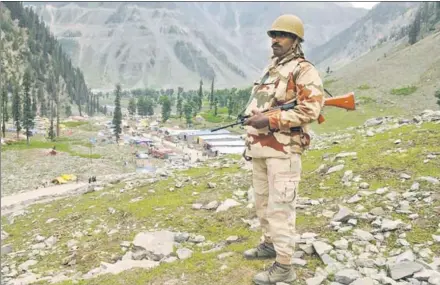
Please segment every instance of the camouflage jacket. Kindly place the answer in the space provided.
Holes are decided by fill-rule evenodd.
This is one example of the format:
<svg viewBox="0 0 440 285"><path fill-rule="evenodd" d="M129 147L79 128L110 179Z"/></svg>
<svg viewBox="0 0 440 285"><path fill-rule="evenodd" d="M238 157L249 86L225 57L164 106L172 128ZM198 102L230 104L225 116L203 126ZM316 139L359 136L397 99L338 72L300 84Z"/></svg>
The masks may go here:
<svg viewBox="0 0 440 285"><path fill-rule="evenodd" d="M246 142L246 155L255 158L263 158L270 157L287 158L293 153L301 153L309 146L310 140L308 133L308 124L317 119L324 104L324 93L322 81L317 70L313 65L301 58L296 57L295 54L290 54L278 62L278 58L273 58L271 64L264 70L263 75L258 82L255 82L252 90L250 99L243 115L249 115L253 109L263 110L297 100L297 105L294 109L286 111L282 111L273 116L269 116L269 127L261 129L256 129L250 126L246 126L247 133Z"/></svg>

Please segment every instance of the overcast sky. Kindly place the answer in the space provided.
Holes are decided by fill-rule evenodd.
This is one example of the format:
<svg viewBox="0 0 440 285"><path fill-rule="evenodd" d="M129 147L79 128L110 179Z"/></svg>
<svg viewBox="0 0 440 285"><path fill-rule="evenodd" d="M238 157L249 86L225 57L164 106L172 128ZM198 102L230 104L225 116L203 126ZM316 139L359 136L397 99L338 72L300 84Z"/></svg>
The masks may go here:
<svg viewBox="0 0 440 285"><path fill-rule="evenodd" d="M355 7L360 7L368 9L370 9L376 4L380 2L349 2Z"/></svg>

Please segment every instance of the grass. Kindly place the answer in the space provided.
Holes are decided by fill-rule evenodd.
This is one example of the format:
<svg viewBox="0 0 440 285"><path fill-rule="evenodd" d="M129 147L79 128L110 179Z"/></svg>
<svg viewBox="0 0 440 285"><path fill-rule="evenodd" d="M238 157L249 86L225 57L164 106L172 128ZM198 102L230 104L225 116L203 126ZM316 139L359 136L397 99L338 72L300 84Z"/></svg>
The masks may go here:
<svg viewBox="0 0 440 285"><path fill-rule="evenodd" d="M364 84L359 86L358 85L357 89L362 90L367 90L371 88L368 84Z"/></svg>
<svg viewBox="0 0 440 285"><path fill-rule="evenodd" d="M352 111L348 111L341 109L333 107L325 107L323 114L326 120L323 124L319 124L316 122L311 125L311 128L318 134L335 132L347 129L347 128L361 125L368 119L372 118L372 117L396 115L402 114L405 112L404 110L392 107L388 107L384 108L385 106L374 103L369 104L367 103L362 104L364 105L356 106L356 110Z"/></svg>
<svg viewBox="0 0 440 285"><path fill-rule="evenodd" d="M41 149L51 149L55 145L57 151L66 152L73 156L78 156L84 158L88 158L97 159L103 157L99 154L91 154L81 153L71 150L70 145L79 145L89 147L90 143L72 139L71 138L63 137L56 138L56 141L52 142L53 141L45 141L43 137L36 136L32 138L29 145L26 144L26 141L19 141L3 146L2 147L2 152L12 150L18 150Z"/></svg>
<svg viewBox="0 0 440 285"><path fill-rule="evenodd" d="M396 88L391 90L391 94L394 95L405 96L409 95L413 93L417 90L417 87L415 86L406 86L408 87Z"/></svg>
<svg viewBox="0 0 440 285"><path fill-rule="evenodd" d="M162 265L152 270L131 270L118 275L101 276L90 280L82 280L76 284L162 284L171 279L180 279L183 273L188 284L250 284L253 275L271 262L261 261L247 261L242 258L242 251L257 244L261 232L249 230L243 220L255 217L254 209L238 207L219 213L190 209L193 203L207 203L214 200L221 201L232 196L232 191L248 189L252 180L250 172L242 171L238 163L231 163L229 159L239 159L240 155L231 155L221 162L230 164L230 168L215 168L208 165L178 172L173 177L136 187L121 193L124 184L115 185L102 191L32 206L28 210L30 214L16 217L13 224L8 224L7 219L2 217L3 229L11 235L5 242L13 245L14 250L25 250L35 234L58 236L58 251L40 258L35 271L41 273L49 269L59 271L66 268L60 265L60 261L69 254L65 245L75 231L81 231L84 235L79 240L77 264L69 268L84 273L98 266L101 261L109 261L113 255L123 255L119 245L123 241L132 241L136 233L149 229L167 229L205 235L207 240L214 242L224 241L228 236L236 235L242 238L240 242L226 246L221 252L203 253L201 248L193 246L194 254L190 259ZM385 186L396 192L404 193L419 176L438 176L439 160L433 160L429 163L423 163L423 156L438 149L440 134L437 123L424 123L421 127L405 126L370 137L357 136L343 144L332 145L326 149L307 151L303 157L303 175L299 195L313 199L325 198L325 203L306 210L297 210L297 233L314 232L332 242L347 234L338 233L327 227L331 219L317 215L326 209L338 210L335 206L358 191L355 187L343 187L340 182L345 170L352 170L355 176L359 175L370 184L370 191ZM415 208L423 218L411 222L405 215L393 214L392 219L400 218L406 223L412 223L412 231L407 232L407 240L412 244L426 243L435 231L438 223L434 209L440 206L438 201L429 207ZM357 151L357 159L344 158L345 167L343 171L327 175L312 173L320 164L325 163L329 166L338 162L322 161L323 154L335 155L347 151ZM316 268L325 266L316 255L305 257L308 262L305 268L298 268L297 274L300 281L313 276ZM359 203L369 209L379 206L385 207L394 204L382 196L373 194ZM439 193L435 186L421 181L421 188L425 191ZM396 246L397 232L385 241L390 250ZM217 255L228 251L234 252L236 256L223 260L216 259ZM412 176L410 180L402 182L399 176L402 171ZM357 228L369 229L370 225L365 221L359 220ZM393 152L385 154L387 150L394 150L399 147L407 149L406 153ZM183 187L170 191L171 186L175 188L176 180L183 181ZM217 183L216 189L207 188L207 181ZM439 253L440 247L435 244L429 247L435 253ZM46 220L55 217L60 219L47 225ZM107 235L108 230L118 228L118 233ZM29 257L15 258L17 265ZM402 141L400 145L395 145L394 141L398 136ZM116 214L109 214L108 207L115 208ZM320 190L321 183L331 189ZM143 197L141 201L131 202L136 197ZM228 266L224 271L218 270L224 265ZM60 284L71 285L72 280ZM90 224L84 223L87 219L92 220ZM191 180L185 181L188 176Z"/></svg>
<svg viewBox="0 0 440 285"><path fill-rule="evenodd" d="M328 87L333 83L337 81L336 79L327 79L329 80L325 80L323 83L324 87L328 88L326 87Z"/></svg>
<svg viewBox="0 0 440 285"><path fill-rule="evenodd" d="M84 121L68 121L60 123L64 125L67 127L72 128L84 125L86 125L90 122Z"/></svg>

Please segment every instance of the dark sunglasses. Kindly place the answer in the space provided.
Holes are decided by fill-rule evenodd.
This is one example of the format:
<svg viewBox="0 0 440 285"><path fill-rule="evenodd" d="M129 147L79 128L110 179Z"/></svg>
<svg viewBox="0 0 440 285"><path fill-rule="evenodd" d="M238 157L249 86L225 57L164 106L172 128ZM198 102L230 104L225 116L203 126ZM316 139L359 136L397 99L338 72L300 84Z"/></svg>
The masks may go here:
<svg viewBox="0 0 440 285"><path fill-rule="evenodd" d="M270 31L269 34L270 37L273 38L279 38L292 37L292 35L290 33L281 31Z"/></svg>

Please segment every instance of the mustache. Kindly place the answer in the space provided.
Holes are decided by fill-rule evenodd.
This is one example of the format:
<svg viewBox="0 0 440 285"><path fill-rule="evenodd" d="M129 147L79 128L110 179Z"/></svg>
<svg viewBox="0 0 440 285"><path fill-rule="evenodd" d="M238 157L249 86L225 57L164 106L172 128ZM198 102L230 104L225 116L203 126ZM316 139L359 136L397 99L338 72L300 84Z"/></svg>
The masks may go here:
<svg viewBox="0 0 440 285"><path fill-rule="evenodd" d="M272 47L281 47L281 46L277 44L274 44L270 47L274 48Z"/></svg>

